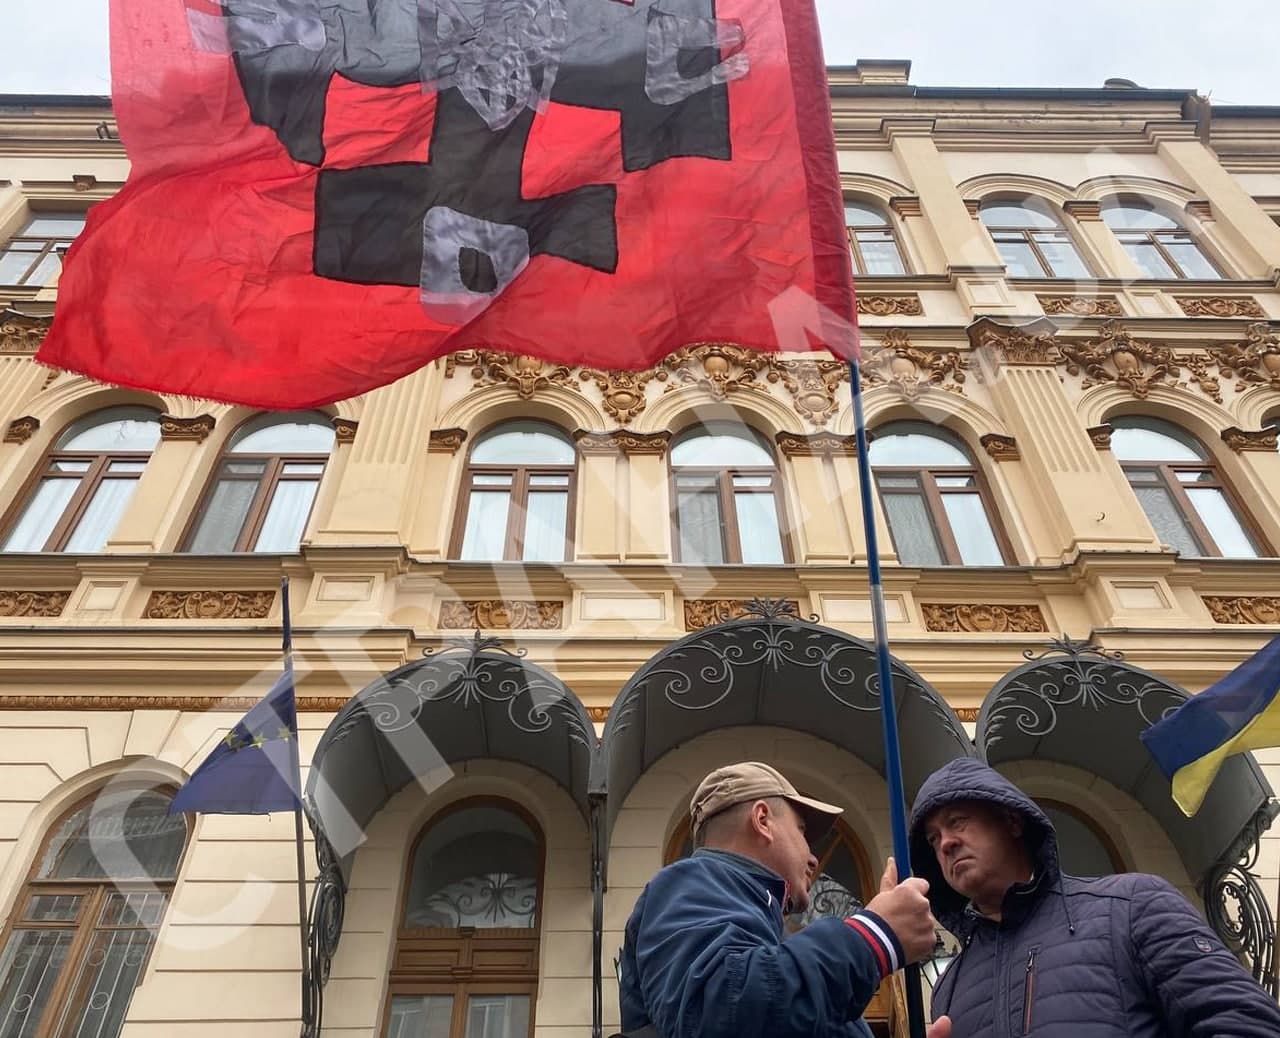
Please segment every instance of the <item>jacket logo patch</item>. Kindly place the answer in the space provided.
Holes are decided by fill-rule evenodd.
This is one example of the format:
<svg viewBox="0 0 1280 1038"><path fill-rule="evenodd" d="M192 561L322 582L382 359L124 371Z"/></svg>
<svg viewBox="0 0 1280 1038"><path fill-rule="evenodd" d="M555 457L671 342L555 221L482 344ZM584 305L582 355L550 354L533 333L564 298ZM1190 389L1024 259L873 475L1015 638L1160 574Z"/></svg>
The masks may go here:
<svg viewBox="0 0 1280 1038"><path fill-rule="evenodd" d="M1212 942L1207 938L1203 936L1196 936L1192 939L1196 947L1201 953L1208 954L1214 950Z"/></svg>

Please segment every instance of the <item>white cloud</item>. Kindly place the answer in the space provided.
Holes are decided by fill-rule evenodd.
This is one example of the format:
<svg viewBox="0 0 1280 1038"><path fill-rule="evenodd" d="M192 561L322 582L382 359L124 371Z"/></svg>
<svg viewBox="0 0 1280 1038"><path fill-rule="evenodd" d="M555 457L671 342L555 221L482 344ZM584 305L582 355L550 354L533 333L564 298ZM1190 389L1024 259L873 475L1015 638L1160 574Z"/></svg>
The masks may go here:
<svg viewBox="0 0 1280 1038"><path fill-rule="evenodd" d="M1222 0L1214 6L1195 0L1075 0L1069 5L1057 0L966 0L920 0L911 8L901 0L817 0L829 63L850 65L859 58L910 58L913 62L913 83L937 86L1100 86L1108 76L1127 77L1144 86L1195 88L1224 103L1280 105L1280 86L1274 76L1274 52L1280 36L1280 4L1272 0ZM5 45L5 60L0 69L0 93L69 93L102 94L109 92L107 49L107 0L0 0L0 39Z"/></svg>

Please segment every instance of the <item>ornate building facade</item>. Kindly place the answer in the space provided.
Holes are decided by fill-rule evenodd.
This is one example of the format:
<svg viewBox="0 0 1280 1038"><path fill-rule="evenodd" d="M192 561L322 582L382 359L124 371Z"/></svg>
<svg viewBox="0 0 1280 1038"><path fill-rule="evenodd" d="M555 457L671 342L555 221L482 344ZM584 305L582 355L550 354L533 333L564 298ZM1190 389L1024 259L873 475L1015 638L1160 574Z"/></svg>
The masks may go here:
<svg viewBox="0 0 1280 1038"><path fill-rule="evenodd" d="M821 911L867 896L890 847L847 370L829 357L755 354L721 342L690 346L645 372L576 369L483 350L455 354L368 396L305 414L275 414L112 388L32 363L56 304L60 252L128 172L108 103L89 98L0 97L0 827L0 1034L177 1038L296 1035L301 1005L293 826L288 817L168 817L167 798L270 684L279 666L282 576L291 581L302 756L308 791L308 1013L327 1038L584 1038L618 1023L614 960L635 895L661 864L685 852L687 798L703 773L732 759L764 758L847 814L822 849ZM909 85L907 63L881 61L830 70L834 120L858 290L877 509L909 789L948 758L980 755L1021 783L1056 819L1071 870L1159 872L1193 897L1264 982L1272 981L1280 838L1269 834L1280 750L1233 760L1194 820L1179 816L1137 733L1280 634L1280 109L1214 107L1188 91L924 89ZM899 1028L898 993L887 985L869 1013L883 1034Z"/></svg>

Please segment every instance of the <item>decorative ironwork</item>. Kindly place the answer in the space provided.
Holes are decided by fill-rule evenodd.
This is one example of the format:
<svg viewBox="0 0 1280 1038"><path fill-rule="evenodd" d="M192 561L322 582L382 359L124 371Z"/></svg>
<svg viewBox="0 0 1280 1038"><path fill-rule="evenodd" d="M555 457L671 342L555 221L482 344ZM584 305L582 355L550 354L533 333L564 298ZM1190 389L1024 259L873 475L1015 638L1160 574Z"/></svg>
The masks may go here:
<svg viewBox="0 0 1280 1038"><path fill-rule="evenodd" d="M502 872L470 876L449 884L425 897L406 922L410 926L455 928L480 926L531 929L535 924L537 904L537 882L534 877Z"/></svg>
<svg viewBox="0 0 1280 1038"><path fill-rule="evenodd" d="M1146 727L1158 722L1185 700L1161 680L1126 666L1118 666L1123 654L1065 637L1051 640L1044 651L1024 650L1023 657L1040 665L1015 672L1000 685L985 723L985 747L989 749L1014 733L1026 736L1045 736L1056 729L1062 707L1081 707L1098 711L1109 706L1136 708Z"/></svg>
<svg viewBox="0 0 1280 1038"><path fill-rule="evenodd" d="M1237 846L1244 848L1238 857L1224 859L1211 869L1204 882L1203 892L1207 919L1214 930L1232 952L1241 959L1257 981L1265 987L1273 997L1277 996L1275 920L1255 872L1260 852L1262 834L1269 829L1278 808L1274 799L1262 807L1246 825Z"/></svg>
<svg viewBox="0 0 1280 1038"><path fill-rule="evenodd" d="M594 731L558 681L523 663L526 649L505 649L500 639L477 632L469 639L448 639L440 650L424 650L424 655L437 665L423 673L412 671L402 676L393 675L379 687L361 695L361 709L354 712L333 730L333 741L344 738L365 719L384 735L402 731L419 722L420 714L429 703L452 703L466 710L487 703L504 705L512 726L530 735L548 732L558 718L564 725L569 738L589 748L594 745Z"/></svg>
<svg viewBox="0 0 1280 1038"><path fill-rule="evenodd" d="M318 873L315 879L308 917L307 950L308 958L308 974L304 991L301 1038L320 1038L323 1018L323 994L330 975L332 960L336 952L342 931L347 890L337 858L331 846L312 816L309 820L314 834Z"/></svg>
<svg viewBox="0 0 1280 1038"><path fill-rule="evenodd" d="M833 877L825 873L821 873L816 878L810 890L810 900L808 908L802 913L795 913L788 920L789 928L801 929L819 918L830 917L841 919L847 918L864 907L863 902L851 891Z"/></svg>

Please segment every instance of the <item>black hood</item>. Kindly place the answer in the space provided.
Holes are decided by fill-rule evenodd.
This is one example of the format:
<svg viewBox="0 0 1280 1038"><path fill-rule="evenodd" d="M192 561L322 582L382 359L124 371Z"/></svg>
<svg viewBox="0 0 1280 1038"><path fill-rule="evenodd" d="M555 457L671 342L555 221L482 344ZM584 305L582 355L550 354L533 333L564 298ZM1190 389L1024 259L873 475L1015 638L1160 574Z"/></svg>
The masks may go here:
<svg viewBox="0 0 1280 1038"><path fill-rule="evenodd" d="M1034 801L992 768L975 759L960 758L950 762L931 775L922 786L914 804L910 820L910 845L912 872L930 882L929 899L935 918L952 933L961 934L968 899L948 886L924 833L924 820L938 808L957 801L981 801L1017 811L1026 819L1024 836L1035 863L1037 878L1056 885L1060 875L1059 856L1055 830L1047 815Z"/></svg>

